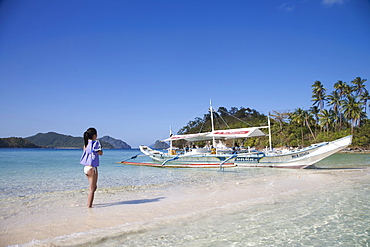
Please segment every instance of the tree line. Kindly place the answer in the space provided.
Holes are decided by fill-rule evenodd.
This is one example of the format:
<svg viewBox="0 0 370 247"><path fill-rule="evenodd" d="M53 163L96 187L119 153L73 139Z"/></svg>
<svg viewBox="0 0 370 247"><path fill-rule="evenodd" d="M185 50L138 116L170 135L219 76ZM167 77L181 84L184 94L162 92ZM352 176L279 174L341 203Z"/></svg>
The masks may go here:
<svg viewBox="0 0 370 247"><path fill-rule="evenodd" d="M339 80L334 85L334 91L327 93L327 90L320 81L315 81L312 86L312 105L309 109L297 108L293 111L277 111L275 110L270 113L271 119L272 140L274 147L283 146L306 146L314 143L333 140L350 134L354 135L353 146L365 148L370 148L370 122L367 115L367 108L370 107L370 96L365 84L367 80L357 77L349 83ZM214 117L215 129L240 128L246 127L267 125L267 116L258 112L254 109L242 107L239 108L233 107L229 110L224 107L220 107L214 113ZM211 117L210 112L201 117L196 118L179 130L178 134L186 134L204 132L211 130ZM268 146L268 137L263 137L259 138L249 138L245 140L231 140L225 141L227 145L251 146L260 147Z"/></svg>

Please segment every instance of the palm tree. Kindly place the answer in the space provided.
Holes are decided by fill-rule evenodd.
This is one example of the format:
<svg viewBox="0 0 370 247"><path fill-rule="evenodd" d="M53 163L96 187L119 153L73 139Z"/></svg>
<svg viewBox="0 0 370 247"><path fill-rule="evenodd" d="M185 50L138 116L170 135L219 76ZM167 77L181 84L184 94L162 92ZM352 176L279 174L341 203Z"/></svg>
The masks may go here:
<svg viewBox="0 0 370 247"><path fill-rule="evenodd" d="M334 87L341 101L344 100L344 99L347 95L351 93L351 88L347 83L340 80L338 80L337 83L334 84ZM342 105L340 102L339 108L339 112L340 128L342 128L342 118L343 120L342 113Z"/></svg>
<svg viewBox="0 0 370 247"><path fill-rule="evenodd" d="M316 120L316 124L319 124L319 119L318 115L320 111L318 107L316 106L312 106L311 108L310 106L309 113L313 115L315 120Z"/></svg>
<svg viewBox="0 0 370 247"><path fill-rule="evenodd" d="M292 113L290 113L290 116L291 122L295 123L301 126L300 129L301 129L302 145L303 147L303 139L304 141L303 132L303 128L305 119L304 114L304 110L302 108L298 108Z"/></svg>
<svg viewBox="0 0 370 247"><path fill-rule="evenodd" d="M347 87L348 87L347 83L340 80L338 80L337 83L334 84L334 88L341 98L343 97L344 93L345 92Z"/></svg>
<svg viewBox="0 0 370 247"><path fill-rule="evenodd" d="M282 126L286 119L287 120L289 116L289 113L287 112L280 112L273 110L273 113L275 114L270 114L270 116L272 116L275 120L276 121L280 124L280 131L282 131Z"/></svg>
<svg viewBox="0 0 370 247"><path fill-rule="evenodd" d="M341 126L341 115L340 111L341 105L341 99L338 92L337 91L333 91L332 94L328 95L327 97L328 101L328 105L332 105L335 117L336 122L338 122L338 118L340 122L340 128Z"/></svg>
<svg viewBox="0 0 370 247"><path fill-rule="evenodd" d="M313 118L315 122L314 121L315 131L315 135L317 135L317 126L319 126L319 119L318 115L320 111L318 107L316 106L312 106L311 108L310 106L309 113Z"/></svg>
<svg viewBox="0 0 370 247"><path fill-rule="evenodd" d="M351 120L351 131L353 135L353 128L357 126L359 121L361 118L363 109L362 104L358 101L356 101L356 97L352 95L348 95L347 97L348 98L343 101L343 105L344 115L348 120Z"/></svg>
<svg viewBox="0 0 370 247"><path fill-rule="evenodd" d="M329 112L327 109L323 109L325 110L321 111L319 115L320 119L320 125L326 129L327 133L329 133L330 127L330 126L333 122L334 111L330 109Z"/></svg>
<svg viewBox="0 0 370 247"><path fill-rule="evenodd" d="M313 119L312 115L307 111L300 108L297 108L294 112L290 114L291 121L296 123L299 125L301 125L302 145L303 146L304 137L303 132L303 128L306 124L309 129L311 134L316 141L316 138L310 126L310 121L312 124Z"/></svg>
<svg viewBox="0 0 370 247"><path fill-rule="evenodd" d="M309 129L312 136L313 136L314 140L316 140L316 138L310 126L311 126L310 123L314 123L315 119L314 121L313 115L310 114L310 112L305 110L303 113L303 115L305 119L305 123Z"/></svg>
<svg viewBox="0 0 370 247"><path fill-rule="evenodd" d="M342 98L344 99L345 98L352 94L353 92L354 87L351 87L351 86L347 84L345 88L344 89Z"/></svg>
<svg viewBox="0 0 370 247"><path fill-rule="evenodd" d="M368 91L364 83L368 80L366 79L361 79L361 77L356 77L352 82L354 85L352 89L355 94L355 96L359 98L359 100L364 106L364 114L361 114L361 115L358 121L360 124L362 119L366 118L366 109L367 99L369 96Z"/></svg>
<svg viewBox="0 0 370 247"><path fill-rule="evenodd" d="M313 105L319 104L321 112L325 104L326 96L326 89L325 89L320 81L315 81L313 85L310 87L314 88L312 90L312 100L310 101L314 101L314 103Z"/></svg>
<svg viewBox="0 0 370 247"><path fill-rule="evenodd" d="M365 117L366 119L367 113L367 105L368 107L367 103L370 99L370 95L368 91L366 90L360 97L360 101L362 101L364 106ZM370 107L370 102L369 105Z"/></svg>
<svg viewBox="0 0 370 247"><path fill-rule="evenodd" d="M360 96L365 92L367 91L365 87L366 87L364 83L368 80L366 79L361 79L361 77L356 77L352 82L355 86L354 85L353 90L356 94L356 98L358 96Z"/></svg>

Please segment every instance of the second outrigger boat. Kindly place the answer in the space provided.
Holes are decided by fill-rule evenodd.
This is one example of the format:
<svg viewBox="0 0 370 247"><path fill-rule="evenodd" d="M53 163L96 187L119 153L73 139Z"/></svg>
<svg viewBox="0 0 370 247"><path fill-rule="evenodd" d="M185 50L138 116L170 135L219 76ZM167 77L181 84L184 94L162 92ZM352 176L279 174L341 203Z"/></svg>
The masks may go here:
<svg viewBox="0 0 370 247"><path fill-rule="evenodd" d="M212 132L194 134L172 135L167 139L162 141L170 141L170 147L168 153L152 149L150 147L142 145L139 148L143 154L150 157L155 163L142 163L142 165L165 167L232 167L236 166L241 167L264 167L287 168L305 168L312 165L325 158L345 148L352 143L352 135L330 142L324 142L316 144L297 150L288 150L277 152L272 150L271 143L270 119L268 117L268 126L222 130L214 130L213 119L213 109L211 104L210 110L211 114ZM269 133L270 149L263 152L249 150L236 152L232 150L218 149L215 140L222 140L263 136L268 136L260 129L268 129ZM177 154L171 143L177 140L185 140L189 142L204 141L212 141L213 145L205 148L195 148ZM122 162L131 164L133 162Z"/></svg>
<svg viewBox="0 0 370 247"><path fill-rule="evenodd" d="M163 141L170 141L171 145L168 152L164 152L152 149L143 145L139 146L141 152L150 157L154 162L160 162L162 166L175 166L172 164L180 164L186 167L209 167L218 167L235 166L234 162L237 155L230 150L224 148L220 148L215 144L209 147L201 148L193 148L178 154L172 146L172 141L182 139L191 142L213 140L221 140L257 136L266 136L259 128L266 128L264 127L255 127L251 128L233 129L225 131L214 131L200 134L178 135L174 135Z"/></svg>

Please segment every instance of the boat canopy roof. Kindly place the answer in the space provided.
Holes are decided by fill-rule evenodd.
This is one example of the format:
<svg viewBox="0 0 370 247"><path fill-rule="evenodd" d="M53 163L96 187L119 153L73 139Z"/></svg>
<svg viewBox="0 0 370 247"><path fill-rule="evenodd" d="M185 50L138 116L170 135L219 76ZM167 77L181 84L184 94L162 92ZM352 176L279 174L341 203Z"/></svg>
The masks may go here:
<svg viewBox="0 0 370 247"><path fill-rule="evenodd" d="M263 126L261 127L257 127L243 128L224 130L216 130L211 132L199 133L195 134L173 135L169 138L163 140L163 142L167 141L184 140L192 142L197 141L206 141L215 139L216 140L223 140L230 139L245 138L252 137L265 136L267 135L260 130L262 128L268 128L268 126Z"/></svg>

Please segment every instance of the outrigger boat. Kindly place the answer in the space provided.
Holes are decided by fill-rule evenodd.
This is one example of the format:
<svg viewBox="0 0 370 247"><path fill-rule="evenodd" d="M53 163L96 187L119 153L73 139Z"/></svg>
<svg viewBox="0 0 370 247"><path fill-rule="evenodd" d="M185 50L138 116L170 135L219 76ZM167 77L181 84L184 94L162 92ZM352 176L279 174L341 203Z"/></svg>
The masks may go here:
<svg viewBox="0 0 370 247"><path fill-rule="evenodd" d="M236 166L241 167L264 167L287 168L305 168L312 165L325 158L345 148L352 143L352 135L330 142L324 142L316 144L297 150L273 151L271 144L271 139L270 118L268 118L268 126L222 130L214 130L212 104L210 108L211 116L212 131L203 133L178 135L172 135L163 142L170 141L170 146L168 153L152 149L144 145L139 146L141 152L152 159L154 163L137 163L124 161L121 163L162 167L179 167L190 168L197 167L201 168L210 167L232 167ZM263 136L268 136L261 129L269 129L269 137L270 149L265 151L253 151L249 150L236 152L232 150L218 149L215 140L222 140ZM185 140L189 142L204 141L213 141L213 146L205 148L197 148L178 153L172 146L172 142L178 140Z"/></svg>
<svg viewBox="0 0 370 247"><path fill-rule="evenodd" d="M161 163L161 166L173 166L174 162L178 167L180 163L183 167L225 167L236 166L234 163L237 154L233 153L231 149L220 148L215 144L209 147L201 148L193 148L181 153L177 153L175 149L172 146L172 141L184 139L190 142L224 139L232 139L244 137L265 136L265 134L258 128L268 128L266 127L255 127L251 128L246 128L216 131L198 134L178 135L173 135L169 138L162 141L170 141L171 144L168 153L152 149L149 147L143 145L139 146L141 152L145 155L149 156L153 161Z"/></svg>

